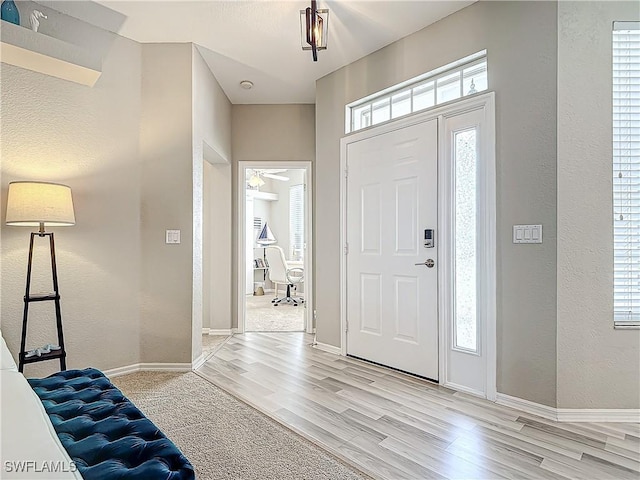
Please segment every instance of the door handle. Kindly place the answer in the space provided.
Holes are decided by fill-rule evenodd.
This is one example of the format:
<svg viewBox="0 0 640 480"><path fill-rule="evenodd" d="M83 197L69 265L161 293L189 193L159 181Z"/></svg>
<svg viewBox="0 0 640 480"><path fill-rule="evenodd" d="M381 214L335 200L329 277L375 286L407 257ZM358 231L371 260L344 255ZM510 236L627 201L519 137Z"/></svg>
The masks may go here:
<svg viewBox="0 0 640 480"><path fill-rule="evenodd" d="M428 259L424 262L414 264L417 266L425 266L429 268L433 268L435 264L435 263L433 259Z"/></svg>

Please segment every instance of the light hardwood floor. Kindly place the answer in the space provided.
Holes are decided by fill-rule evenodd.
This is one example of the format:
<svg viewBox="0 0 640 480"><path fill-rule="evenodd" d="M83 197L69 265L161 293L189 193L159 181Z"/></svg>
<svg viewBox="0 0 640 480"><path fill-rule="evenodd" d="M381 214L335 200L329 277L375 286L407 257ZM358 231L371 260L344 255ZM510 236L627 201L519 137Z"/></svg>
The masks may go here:
<svg viewBox="0 0 640 480"><path fill-rule="evenodd" d="M611 480L640 478L640 424L558 423L524 413L363 362L322 352L310 346L313 337L302 333L250 333L231 337L197 372L215 384L267 414L373 477L395 479L465 479L506 478Z"/></svg>

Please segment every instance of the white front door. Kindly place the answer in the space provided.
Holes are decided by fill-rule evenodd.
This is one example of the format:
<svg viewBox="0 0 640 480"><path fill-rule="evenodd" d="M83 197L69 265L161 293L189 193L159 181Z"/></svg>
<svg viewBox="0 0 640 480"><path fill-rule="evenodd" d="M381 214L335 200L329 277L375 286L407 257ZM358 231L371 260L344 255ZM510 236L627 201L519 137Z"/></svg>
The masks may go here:
<svg viewBox="0 0 640 480"><path fill-rule="evenodd" d="M346 262L347 296L347 354L434 380L438 380L438 247L437 228L438 196L437 188L438 128L435 119L348 144L346 153L347 179L347 211L346 226L348 253ZM425 229L436 231L434 248L424 248Z"/></svg>

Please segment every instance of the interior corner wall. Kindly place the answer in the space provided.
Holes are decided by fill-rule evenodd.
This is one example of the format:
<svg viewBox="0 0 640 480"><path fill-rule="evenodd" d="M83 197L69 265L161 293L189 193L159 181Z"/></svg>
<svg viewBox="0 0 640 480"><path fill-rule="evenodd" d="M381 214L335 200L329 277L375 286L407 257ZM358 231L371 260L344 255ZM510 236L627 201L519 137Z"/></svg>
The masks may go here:
<svg viewBox="0 0 640 480"><path fill-rule="evenodd" d="M200 54L198 47L194 46L192 51L193 57L193 152L194 210L194 256L193 325L192 356L194 360L200 355L202 327L227 330L231 328L231 280L232 274L231 253L232 249L231 212L232 205L231 190L231 103Z"/></svg>
<svg viewBox="0 0 640 480"><path fill-rule="evenodd" d="M317 315L317 341L340 347L340 191L340 140L344 135L345 105L356 100L484 49L488 51L489 89L496 92L497 218L497 387L499 392L550 406L556 406L556 125L557 21L557 4L553 2L505 1L481 1L473 4L421 30L318 80L316 86L316 107L317 159L315 165L315 252L318 266L314 283ZM512 245L512 224L540 224L544 225L544 243L540 245Z"/></svg>
<svg viewBox="0 0 640 480"><path fill-rule="evenodd" d="M8 182L20 180L52 181L69 185L72 189L76 220L76 226L46 229L55 233L56 255L68 368L84 368L90 366L107 369L138 363L140 359L139 310L140 273L140 199L139 124L141 108L141 48L139 44L68 17L68 29L89 47L96 42L106 49L101 76L92 88L5 64L1 65L1 106L2 184L1 201L1 312L2 332L15 359L19 349L30 227L9 227L4 224ZM56 342L54 307L50 301L30 306L27 349ZM52 288L47 239L36 238L32 291L48 291ZM60 370L57 360L26 366L26 376L44 376Z"/></svg>
<svg viewBox="0 0 640 480"><path fill-rule="evenodd" d="M192 359L193 221L192 79L192 44L142 44L142 101L140 131L140 155L142 163L141 202L141 296L140 300L141 318L141 362L191 363ZM165 229L179 229L181 233L181 244L165 244Z"/></svg>
<svg viewBox="0 0 640 480"><path fill-rule="evenodd" d="M557 322L557 374L558 408L640 408L640 330L615 330L613 326L612 163L612 21L640 21L640 3L634 2L559 2L558 19L558 256L557 279L558 299Z"/></svg>
<svg viewBox="0 0 640 480"><path fill-rule="evenodd" d="M231 214L231 165L204 161L203 192L203 301L202 328L218 330L229 330L232 324L231 309L231 286L232 270L231 253L232 249Z"/></svg>
<svg viewBox="0 0 640 480"><path fill-rule="evenodd" d="M238 265L237 234L239 230L237 219L238 215L237 199L238 167L238 161L269 161L273 162L294 161L315 161L316 147L315 104L249 105L232 105L231 141L233 156L232 172L233 224L232 229L234 233L233 244L233 266ZM238 284L238 275L237 268L233 268L232 289L232 315L234 319L233 327L237 327Z"/></svg>

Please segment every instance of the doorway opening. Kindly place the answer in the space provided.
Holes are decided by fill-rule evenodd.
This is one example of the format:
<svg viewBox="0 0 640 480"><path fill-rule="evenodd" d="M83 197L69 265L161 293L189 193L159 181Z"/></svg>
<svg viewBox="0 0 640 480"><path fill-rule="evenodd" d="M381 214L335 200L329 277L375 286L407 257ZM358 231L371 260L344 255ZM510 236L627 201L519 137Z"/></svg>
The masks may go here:
<svg viewBox="0 0 640 480"><path fill-rule="evenodd" d="M242 233L239 237L238 259L239 285L238 292L239 332L275 332L310 331L311 291L311 225L310 162L289 162L276 164L263 162L239 162L239 223Z"/></svg>

